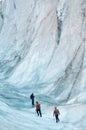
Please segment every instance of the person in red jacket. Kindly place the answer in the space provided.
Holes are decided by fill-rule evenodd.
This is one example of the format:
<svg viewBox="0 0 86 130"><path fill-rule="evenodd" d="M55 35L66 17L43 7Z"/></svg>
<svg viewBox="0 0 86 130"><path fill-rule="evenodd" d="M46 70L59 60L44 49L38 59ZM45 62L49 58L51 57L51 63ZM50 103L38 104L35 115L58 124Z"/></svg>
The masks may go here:
<svg viewBox="0 0 86 130"><path fill-rule="evenodd" d="M36 110L38 117L40 114L40 117L42 117L40 104L38 103L40 102L36 101Z"/></svg>
<svg viewBox="0 0 86 130"><path fill-rule="evenodd" d="M58 116L60 115L59 109L58 111L57 107L55 107L53 112L53 116L55 116L56 120L56 124L59 120Z"/></svg>

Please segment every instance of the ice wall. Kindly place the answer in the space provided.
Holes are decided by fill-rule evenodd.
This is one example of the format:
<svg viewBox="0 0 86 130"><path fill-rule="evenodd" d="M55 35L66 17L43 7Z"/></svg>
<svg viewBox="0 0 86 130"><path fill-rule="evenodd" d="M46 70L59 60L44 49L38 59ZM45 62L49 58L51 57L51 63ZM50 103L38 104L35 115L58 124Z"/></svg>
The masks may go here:
<svg viewBox="0 0 86 130"><path fill-rule="evenodd" d="M40 128L44 130L56 129L61 130L85 130L86 126L86 0L23 0L0 0L0 130L10 130L8 129L17 130L27 130L31 129L32 130ZM39 100L41 104L42 108L43 116L41 120L34 114L34 108L32 108L29 96L33 91L35 94L35 100ZM59 107L60 111L60 123L56 126L51 114L52 113L52 109L55 105Z"/></svg>
<svg viewBox="0 0 86 130"><path fill-rule="evenodd" d="M83 94L86 89L86 32L86 0L75 0L77 1L69 0L52 0L37 0L2 0L0 3L0 81L8 83L18 88L27 87L37 87L41 88L42 87L46 88L45 92L49 91L49 94L55 95L58 101L62 102L67 101L75 97L79 97L79 94ZM65 90L65 95L62 94Z"/></svg>

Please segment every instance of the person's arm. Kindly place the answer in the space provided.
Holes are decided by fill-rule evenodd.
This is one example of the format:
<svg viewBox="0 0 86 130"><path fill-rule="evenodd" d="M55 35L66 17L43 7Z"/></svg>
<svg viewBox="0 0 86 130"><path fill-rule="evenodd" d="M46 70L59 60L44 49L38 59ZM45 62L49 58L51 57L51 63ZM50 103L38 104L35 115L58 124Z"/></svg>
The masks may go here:
<svg viewBox="0 0 86 130"><path fill-rule="evenodd" d="M53 110L53 115L54 117L55 113Z"/></svg>
<svg viewBox="0 0 86 130"><path fill-rule="evenodd" d="M58 111L58 115L60 115L59 109Z"/></svg>
<svg viewBox="0 0 86 130"><path fill-rule="evenodd" d="M60 116L60 111L59 114Z"/></svg>

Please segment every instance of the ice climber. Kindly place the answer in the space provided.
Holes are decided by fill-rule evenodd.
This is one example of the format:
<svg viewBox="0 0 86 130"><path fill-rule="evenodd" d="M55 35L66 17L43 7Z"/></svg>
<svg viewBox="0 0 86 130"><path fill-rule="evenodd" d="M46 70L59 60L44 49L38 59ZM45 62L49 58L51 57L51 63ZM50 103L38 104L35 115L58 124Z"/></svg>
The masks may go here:
<svg viewBox="0 0 86 130"><path fill-rule="evenodd" d="M30 98L32 101L32 105L34 105L34 97L35 97L33 92L30 96Z"/></svg>
<svg viewBox="0 0 86 130"><path fill-rule="evenodd" d="M55 107L53 112L53 116L55 116L56 120L56 124L59 120L58 116L60 115L59 109L58 111L57 107Z"/></svg>
<svg viewBox="0 0 86 130"><path fill-rule="evenodd" d="M41 116L42 118L41 107L38 101L36 101L36 110L38 117L40 114L40 118Z"/></svg>

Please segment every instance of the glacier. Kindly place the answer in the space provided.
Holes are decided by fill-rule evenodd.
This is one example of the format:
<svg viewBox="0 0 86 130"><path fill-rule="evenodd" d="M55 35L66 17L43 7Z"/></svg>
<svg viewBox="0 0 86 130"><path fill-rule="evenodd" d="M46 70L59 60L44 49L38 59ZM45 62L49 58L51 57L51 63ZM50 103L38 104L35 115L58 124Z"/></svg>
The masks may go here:
<svg viewBox="0 0 86 130"><path fill-rule="evenodd" d="M36 129L47 130L86 130L86 0L31 0L0 0L0 130L32 130ZM43 117L41 118L36 116L35 108L32 107L29 97L33 91L35 95L35 101L39 100L41 104ZM54 106L58 106L60 113L60 123L56 124L52 113Z"/></svg>

